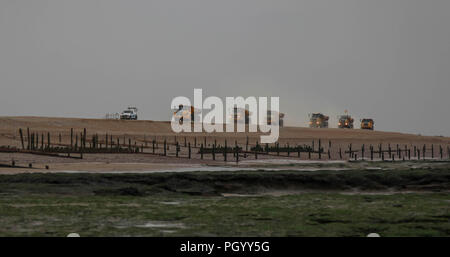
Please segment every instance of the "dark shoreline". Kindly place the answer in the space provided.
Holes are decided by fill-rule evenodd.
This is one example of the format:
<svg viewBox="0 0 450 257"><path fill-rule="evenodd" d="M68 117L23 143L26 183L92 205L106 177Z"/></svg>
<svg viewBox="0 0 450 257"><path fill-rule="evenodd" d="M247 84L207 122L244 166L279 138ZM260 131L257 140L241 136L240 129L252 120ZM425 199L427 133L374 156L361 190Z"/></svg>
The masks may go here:
<svg viewBox="0 0 450 257"><path fill-rule="evenodd" d="M367 191L381 191L400 192L404 191L427 192L450 192L450 172L446 167L441 169L395 170L370 171L366 170L332 171L323 170L319 171L264 171L260 170L252 171L207 171L174 173L132 174L90 174L44 173L5 175L0 175L0 194L23 194L34 193L45 194L49 193L66 194L122 195L142 196L160 194L181 194L205 196L217 196L225 193L244 194L256 194L267 191L288 190L294 192L310 191L327 192L340 191L344 192Z"/></svg>

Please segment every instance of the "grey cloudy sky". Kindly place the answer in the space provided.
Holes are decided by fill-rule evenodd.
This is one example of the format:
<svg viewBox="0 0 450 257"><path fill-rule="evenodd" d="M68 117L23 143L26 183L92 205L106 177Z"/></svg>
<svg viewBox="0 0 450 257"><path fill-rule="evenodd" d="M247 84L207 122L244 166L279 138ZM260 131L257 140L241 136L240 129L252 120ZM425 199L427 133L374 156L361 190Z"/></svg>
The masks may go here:
<svg viewBox="0 0 450 257"><path fill-rule="evenodd" d="M181 95L193 98L193 88L203 88L205 96L280 96L281 110L286 113L286 124L306 126L309 112L323 112L329 115L334 127L337 115L347 109L358 120L364 116L375 118L377 130L397 131L450 136L450 0L312 0L308 1L260 0L163 0L159 1L143 0L104 1L86 0L1 0L0 8L0 116L19 115L86 117L102 117L105 113L120 111L129 104L138 105L142 119L168 120L170 115L170 103L173 97Z"/></svg>

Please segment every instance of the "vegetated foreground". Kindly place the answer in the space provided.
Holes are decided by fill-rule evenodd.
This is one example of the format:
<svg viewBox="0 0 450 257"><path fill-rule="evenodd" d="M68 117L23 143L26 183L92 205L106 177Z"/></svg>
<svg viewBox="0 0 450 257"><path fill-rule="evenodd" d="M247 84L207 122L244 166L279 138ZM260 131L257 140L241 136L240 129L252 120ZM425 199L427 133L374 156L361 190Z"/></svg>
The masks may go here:
<svg viewBox="0 0 450 257"><path fill-rule="evenodd" d="M435 167L431 164L429 168L401 170L357 170L335 171L330 170L308 171L231 171L141 174L21 174L0 176L0 236L64 236L75 231L82 236L365 236L370 233L378 233L382 236L450 236L450 174L448 164Z"/></svg>

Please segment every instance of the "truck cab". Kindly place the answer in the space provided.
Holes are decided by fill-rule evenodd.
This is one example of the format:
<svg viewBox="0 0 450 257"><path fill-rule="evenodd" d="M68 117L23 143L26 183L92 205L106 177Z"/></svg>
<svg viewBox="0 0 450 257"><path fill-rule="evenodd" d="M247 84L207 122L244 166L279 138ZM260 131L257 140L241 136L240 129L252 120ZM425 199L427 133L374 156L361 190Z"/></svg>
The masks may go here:
<svg viewBox="0 0 450 257"><path fill-rule="evenodd" d="M361 119L361 129L375 130L374 129L374 121L373 119L369 119L365 118L367 119Z"/></svg>
<svg viewBox="0 0 450 257"><path fill-rule="evenodd" d="M240 123L249 124L250 122L250 117L251 113L249 110L241 108L235 107L234 107L232 111L232 113L229 118L230 121L235 123Z"/></svg>
<svg viewBox="0 0 450 257"><path fill-rule="evenodd" d="M179 123L182 124L185 122L189 123L193 123L195 120L199 120L199 117L200 111L196 110L193 106L189 106L179 105L177 109L175 106L174 110L175 110L173 114L175 120L178 120Z"/></svg>
<svg viewBox="0 0 450 257"><path fill-rule="evenodd" d="M308 116L310 116L309 127L312 128L328 128L328 123L329 117L321 113L313 113Z"/></svg>
<svg viewBox="0 0 450 257"><path fill-rule="evenodd" d="M346 114L347 115L342 115L339 117L338 128L351 128L351 130L354 126L353 124L354 120L351 116Z"/></svg>
<svg viewBox="0 0 450 257"><path fill-rule="evenodd" d="M278 112L269 110L268 109L266 118L267 120L267 124L270 125L278 125L279 127L283 127L284 125L284 120L285 114L283 113ZM273 122L272 120L272 116L275 120Z"/></svg>

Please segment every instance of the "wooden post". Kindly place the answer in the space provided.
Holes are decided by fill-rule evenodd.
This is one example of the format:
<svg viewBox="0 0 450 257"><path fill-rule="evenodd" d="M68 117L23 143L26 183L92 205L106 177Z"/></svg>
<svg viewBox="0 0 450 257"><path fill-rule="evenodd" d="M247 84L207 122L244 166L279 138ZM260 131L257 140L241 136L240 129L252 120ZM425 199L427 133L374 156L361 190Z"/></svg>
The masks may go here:
<svg viewBox="0 0 450 257"><path fill-rule="evenodd" d="M224 154L224 160L226 163L227 159L227 140L225 140L224 145L224 150L223 148Z"/></svg>
<svg viewBox="0 0 450 257"><path fill-rule="evenodd" d="M84 136L82 132L80 134L80 159L83 159L84 145L84 138L83 138Z"/></svg>
<svg viewBox="0 0 450 257"><path fill-rule="evenodd" d="M28 127L27 128L27 150L31 150L31 144L30 131Z"/></svg>
<svg viewBox="0 0 450 257"><path fill-rule="evenodd" d="M425 143L423 147L422 154L423 158L421 159L425 160L426 156L426 147Z"/></svg>
<svg viewBox="0 0 450 257"><path fill-rule="evenodd" d="M32 133L31 136L30 149L33 150L34 138L34 133Z"/></svg>
<svg viewBox="0 0 450 257"><path fill-rule="evenodd" d="M246 152L248 152L249 141L249 137L247 135L246 140Z"/></svg>
<svg viewBox="0 0 450 257"><path fill-rule="evenodd" d="M21 140L22 149L24 150L25 148L24 143L23 132L21 128L20 127L19 132Z"/></svg>
<svg viewBox="0 0 450 257"><path fill-rule="evenodd" d="M203 144L200 145L200 151L202 161L203 159Z"/></svg>
<svg viewBox="0 0 450 257"><path fill-rule="evenodd" d="M155 140L152 140L152 153L155 154Z"/></svg>
<svg viewBox="0 0 450 257"><path fill-rule="evenodd" d="M213 143L212 150L212 159L215 160L215 149L216 145L214 144Z"/></svg>
<svg viewBox="0 0 450 257"><path fill-rule="evenodd" d="M328 148L328 159L330 160L331 159L331 155L330 148Z"/></svg>
<svg viewBox="0 0 450 257"><path fill-rule="evenodd" d="M71 128L71 140L70 143L71 141L70 146L71 150L73 147L73 128Z"/></svg>
<svg viewBox="0 0 450 257"><path fill-rule="evenodd" d="M370 156L372 162L373 160L373 147L374 146L370 145Z"/></svg>
<svg viewBox="0 0 450 257"><path fill-rule="evenodd" d="M319 159L320 161L322 152L321 145L321 139L318 140L318 145Z"/></svg>
<svg viewBox="0 0 450 257"><path fill-rule="evenodd" d="M49 131L47 134L47 148L50 149L51 147L51 136Z"/></svg>
<svg viewBox="0 0 450 257"><path fill-rule="evenodd" d="M311 150L313 149L309 148L308 149L308 159L311 159Z"/></svg>
<svg viewBox="0 0 450 257"><path fill-rule="evenodd" d="M198 138L194 137L194 147L197 147L197 139Z"/></svg>
<svg viewBox="0 0 450 257"><path fill-rule="evenodd" d="M381 154L382 161L384 161L384 151L382 151Z"/></svg>
<svg viewBox="0 0 450 257"><path fill-rule="evenodd" d="M188 146L188 158L191 159L191 145L189 141Z"/></svg>
<svg viewBox="0 0 450 257"><path fill-rule="evenodd" d="M179 149L180 151L179 146L178 142L177 141L176 144L176 157L180 156L179 155Z"/></svg>
<svg viewBox="0 0 450 257"><path fill-rule="evenodd" d="M363 143L361 150L361 157L364 162L365 145Z"/></svg>
<svg viewBox="0 0 450 257"><path fill-rule="evenodd" d="M420 149L417 149L417 153L418 155L417 156L419 161L420 159Z"/></svg>
<svg viewBox="0 0 450 257"><path fill-rule="evenodd" d="M414 157L417 157L417 148L418 147L414 146Z"/></svg>
<svg viewBox="0 0 450 257"><path fill-rule="evenodd" d="M352 155L352 145L350 142L349 147L349 159L351 159Z"/></svg>
<svg viewBox="0 0 450 257"><path fill-rule="evenodd" d="M431 148L431 158L434 159L434 146L432 143Z"/></svg>
<svg viewBox="0 0 450 257"><path fill-rule="evenodd" d="M443 157L443 149L441 145L439 146L440 152L440 158L442 161Z"/></svg>
<svg viewBox="0 0 450 257"><path fill-rule="evenodd" d="M341 161L342 159L342 151L340 146L339 150L339 154Z"/></svg>
<svg viewBox="0 0 450 257"><path fill-rule="evenodd" d="M408 159L411 160L411 149L408 149Z"/></svg>
<svg viewBox="0 0 450 257"><path fill-rule="evenodd" d="M166 140L165 138L164 141L164 156L168 155L167 154L167 150L166 145L167 145Z"/></svg>
<svg viewBox="0 0 450 257"><path fill-rule="evenodd" d="M235 144L235 149L236 163L240 162L239 161L239 151L238 146L239 145Z"/></svg>
<svg viewBox="0 0 450 257"><path fill-rule="evenodd" d="M277 142L276 146L277 156L281 155L280 154L279 149L279 143Z"/></svg>
<svg viewBox="0 0 450 257"><path fill-rule="evenodd" d="M63 143L62 142L62 137L60 132L59 134L59 144Z"/></svg>
<svg viewBox="0 0 450 257"><path fill-rule="evenodd" d="M391 151L391 147L389 143L388 145L388 150L389 158L391 158L392 152Z"/></svg>
<svg viewBox="0 0 450 257"><path fill-rule="evenodd" d="M299 145L297 145L298 157L300 160L301 156L301 150Z"/></svg>
<svg viewBox="0 0 450 257"><path fill-rule="evenodd" d="M290 146L288 142L287 144L287 152L288 158L290 155Z"/></svg>
<svg viewBox="0 0 450 257"><path fill-rule="evenodd" d="M258 159L258 153L259 145L257 140L256 144L255 153L255 159Z"/></svg>
<svg viewBox="0 0 450 257"><path fill-rule="evenodd" d="M184 137L184 147L187 147L187 139L188 138Z"/></svg>
<svg viewBox="0 0 450 257"><path fill-rule="evenodd" d="M86 144L87 134L87 130L88 129L84 128L83 135L83 148L86 148Z"/></svg>

